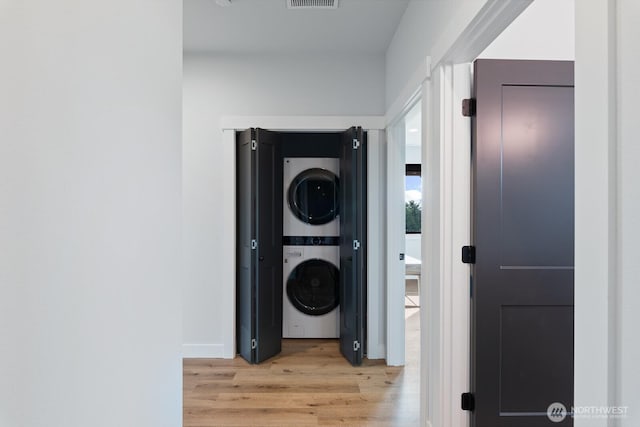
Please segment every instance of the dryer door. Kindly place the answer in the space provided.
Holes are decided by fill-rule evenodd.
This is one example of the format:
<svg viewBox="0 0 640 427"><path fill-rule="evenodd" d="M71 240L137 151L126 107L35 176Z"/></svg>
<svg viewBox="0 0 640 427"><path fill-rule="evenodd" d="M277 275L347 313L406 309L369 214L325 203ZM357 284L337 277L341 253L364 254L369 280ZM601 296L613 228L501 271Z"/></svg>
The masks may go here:
<svg viewBox="0 0 640 427"><path fill-rule="evenodd" d="M339 271L336 266L327 261L319 259L310 259L299 264L291 273L287 281L286 290L289 300L295 308L305 314L315 316L326 314L335 309L339 304Z"/></svg>
<svg viewBox="0 0 640 427"><path fill-rule="evenodd" d="M329 223L337 217L338 213L338 200L339 180L337 176L330 171L319 168L312 168L304 171L297 175L292 182L288 190L288 203L291 210L296 217L305 223L313 225L320 225Z"/></svg>

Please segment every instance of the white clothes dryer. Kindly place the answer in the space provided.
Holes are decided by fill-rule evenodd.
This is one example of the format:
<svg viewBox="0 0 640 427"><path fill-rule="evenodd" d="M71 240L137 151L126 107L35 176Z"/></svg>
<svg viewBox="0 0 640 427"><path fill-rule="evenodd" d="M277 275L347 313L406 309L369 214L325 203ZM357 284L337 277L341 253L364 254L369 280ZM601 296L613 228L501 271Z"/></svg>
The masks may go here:
<svg viewBox="0 0 640 427"><path fill-rule="evenodd" d="M336 338L340 337L339 308L340 277L339 272L339 246L330 246L322 244L314 246L284 246L283 251L283 338Z"/></svg>
<svg viewBox="0 0 640 427"><path fill-rule="evenodd" d="M284 158L283 173L284 194L283 201L283 236L339 236L339 159L335 158Z"/></svg>

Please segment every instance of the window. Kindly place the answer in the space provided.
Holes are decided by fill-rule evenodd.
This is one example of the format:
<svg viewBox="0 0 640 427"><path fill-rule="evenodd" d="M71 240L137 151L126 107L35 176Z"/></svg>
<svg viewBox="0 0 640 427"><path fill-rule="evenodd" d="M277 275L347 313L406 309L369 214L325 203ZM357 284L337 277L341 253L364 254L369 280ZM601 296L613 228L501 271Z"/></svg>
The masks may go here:
<svg viewBox="0 0 640 427"><path fill-rule="evenodd" d="M421 164L406 164L405 185L405 191L406 229L406 234L417 234L421 233L422 196L422 189L421 168Z"/></svg>

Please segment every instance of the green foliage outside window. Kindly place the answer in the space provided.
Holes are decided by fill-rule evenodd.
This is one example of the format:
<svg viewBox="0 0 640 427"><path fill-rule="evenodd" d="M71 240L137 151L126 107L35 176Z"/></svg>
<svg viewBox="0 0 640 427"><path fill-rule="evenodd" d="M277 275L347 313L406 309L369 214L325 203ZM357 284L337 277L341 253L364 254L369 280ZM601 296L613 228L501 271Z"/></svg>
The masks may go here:
<svg viewBox="0 0 640 427"><path fill-rule="evenodd" d="M413 200L411 200L405 204L406 216L406 233L421 233L421 205Z"/></svg>

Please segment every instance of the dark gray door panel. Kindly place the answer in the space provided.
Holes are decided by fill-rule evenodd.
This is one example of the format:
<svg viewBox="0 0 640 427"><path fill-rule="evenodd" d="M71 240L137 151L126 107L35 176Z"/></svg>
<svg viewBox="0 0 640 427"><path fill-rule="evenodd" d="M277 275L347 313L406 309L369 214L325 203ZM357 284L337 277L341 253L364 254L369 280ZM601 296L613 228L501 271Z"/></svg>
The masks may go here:
<svg viewBox="0 0 640 427"><path fill-rule="evenodd" d="M238 353L249 362L253 362L252 340L255 336L255 314L254 288L256 280L255 269L255 251L251 249L252 240L256 234L255 219L256 206L254 197L255 167L255 157L252 148L252 141L254 137L254 129L249 129L236 134L237 149L237 173L236 177L237 193L236 219L237 223L237 269L236 292L236 307L237 327L236 336Z"/></svg>
<svg viewBox="0 0 640 427"><path fill-rule="evenodd" d="M475 62L474 81L476 116L472 118L473 136L473 184L473 244L476 248L476 262L472 269L474 287L472 308L472 390L476 401L471 423L477 427L514 427L574 424L570 416L560 423L551 422L547 416L548 405L560 401L570 412L573 401L573 332L574 158L573 63L561 61L517 61L479 60Z"/></svg>
<svg viewBox="0 0 640 427"><path fill-rule="evenodd" d="M340 227L341 231L340 244L340 346L342 354L354 365L358 365L362 363L364 347L365 307L366 260L366 165L366 146L365 135L360 127L354 127L344 132L342 139L340 162Z"/></svg>
<svg viewBox="0 0 640 427"><path fill-rule="evenodd" d="M280 353L282 337L282 304L283 300L282 257L282 187L282 174L277 172L281 170L280 165L281 159L277 133L257 128L256 132L257 152L257 226L258 246L256 310L256 362L258 363Z"/></svg>
<svg viewBox="0 0 640 427"><path fill-rule="evenodd" d="M237 296L237 337L239 354L250 363L258 363L281 352L282 325L282 177L278 163L281 159L277 133L267 131L260 129L249 129L237 134L237 241L237 256L238 260L236 292Z"/></svg>

